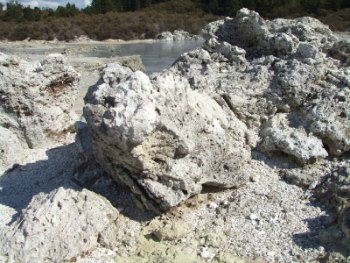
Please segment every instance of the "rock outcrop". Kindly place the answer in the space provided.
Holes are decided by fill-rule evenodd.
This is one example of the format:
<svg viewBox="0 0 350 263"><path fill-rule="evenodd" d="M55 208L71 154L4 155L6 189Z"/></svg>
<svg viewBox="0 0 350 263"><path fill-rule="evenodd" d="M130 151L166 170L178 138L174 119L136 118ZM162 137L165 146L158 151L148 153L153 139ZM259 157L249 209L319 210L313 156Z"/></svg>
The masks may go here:
<svg viewBox="0 0 350 263"><path fill-rule="evenodd" d="M84 114L92 134L96 158L103 168L118 181L128 185L141 199L147 208L166 210L200 191L207 185L225 188L238 186L245 182L248 173L245 169L251 157L251 150L256 148L271 155L281 152L289 156L291 164L296 160L300 165L312 163L330 156L340 156L350 150L350 126L344 124L350 121L349 109L350 105L350 69L336 51L339 42L327 26L312 18L264 20L255 12L241 8L236 17L210 23L203 31L206 41L202 47L182 55L171 68L150 78L140 72L133 72L120 66L111 64L105 68L102 79L88 92Z"/></svg>
<svg viewBox="0 0 350 263"><path fill-rule="evenodd" d="M328 154L323 145L322 140L313 135L309 135L302 125L296 127L292 127L297 123L301 123L296 118L285 113L278 113L265 123L265 127L262 131L261 134L264 139L262 143L262 148L268 152L282 152L288 155L294 156L299 163L307 163L320 158L324 158L328 156Z"/></svg>
<svg viewBox="0 0 350 263"><path fill-rule="evenodd" d="M294 20L278 19L271 21L263 20L257 13L243 8L238 12L236 17L210 23L203 32L207 39L204 48L192 51L182 56L170 71L180 74L191 80L192 88L224 96L237 116L252 130L261 131L260 135L263 142L263 149L269 152L277 149L296 158L302 163L306 163L314 159L341 155L349 150L349 126L343 124L349 120L349 67L340 60L331 56L338 43L336 38L328 28L317 20L312 18L299 18ZM304 150L291 145L303 145ZM278 121L282 115L284 120Z"/></svg>
<svg viewBox="0 0 350 263"><path fill-rule="evenodd" d="M193 90L187 80L169 72L162 74L151 80L142 72L134 72L117 64L110 64L104 70L101 83L91 88L86 97L86 105L84 109L84 115L87 121L93 137L96 157L101 166L118 181L128 185L133 192L138 195L147 207L153 210L165 210L176 205L190 196L201 192L203 186L210 186L227 188L239 186L246 180L243 171L249 160L249 150L245 145L246 127L230 110L223 99L216 100L204 93Z"/></svg>
<svg viewBox="0 0 350 263"><path fill-rule="evenodd" d="M324 238L323 242L334 243L341 243L345 250L350 251L350 183L350 164L348 163L339 166L335 168L332 172L328 173L323 179L322 183L317 187L316 192L317 196L324 202L328 204L334 211L337 219L336 219L337 227L341 230L342 234L335 240L330 239L329 236L332 236L331 232L334 232L334 225L328 229L326 229L321 237Z"/></svg>
<svg viewBox="0 0 350 263"><path fill-rule="evenodd" d="M327 239L333 247L340 241L345 261L349 259L350 230L349 149L349 50L347 44L338 40L326 26L311 18L264 20L255 12L242 8L235 17L211 23L204 30L206 41L202 47L182 55L171 68L151 76L118 64L108 64L103 70L101 79L87 91L84 113L87 123L77 122L75 143L47 151L36 147L46 148L52 139L60 139L72 128L71 103L75 100L77 75L61 56L54 56L37 63L29 63L0 53L0 167L15 163L23 149L28 149L34 163L13 166L0 181L0 223L0 261L29 262L165 261L222 262L247 260L235 256L257 257L257 262L274 262L311 261L324 256L328 246L322 242ZM203 192L165 215L156 217L148 211L137 211L138 204L123 186L127 186L145 207L158 213L168 210L196 194ZM333 208L334 214L314 201L315 196ZM207 192L236 187L240 189L212 194ZM289 183L300 185L302 189L286 183L281 177ZM126 64L139 66L137 61ZM113 184L111 177L121 185Z"/></svg>
<svg viewBox="0 0 350 263"><path fill-rule="evenodd" d="M72 106L77 97L79 76L62 55L51 55L39 62L32 63L0 53L0 174L0 191L2 195L0 199L1 213L5 204L13 209L6 210L1 219L8 217L12 214L12 218L7 225L3 222L0 229L0 260L11 262L62 262L75 260L99 248L114 249L118 240L117 227L115 223L119 217L119 212L110 202L115 202L120 196L112 179L104 177L105 173L92 158L89 136L81 121L74 127L77 117L72 112ZM134 56L126 58L119 58L118 62L132 68L143 69L140 57ZM74 129L78 131L76 142L72 144L73 133ZM55 147L67 143L71 143L67 146Z"/></svg>
<svg viewBox="0 0 350 263"><path fill-rule="evenodd" d="M8 252L8 262L60 262L72 260L78 256L89 252L98 247L100 241L104 239L105 244L109 242L106 238L116 238L112 232L116 231L115 222L118 217L118 211L104 198L92 192L85 189L66 189L61 187L48 194L42 194L36 195L17 221L12 225L12 229L7 234L7 241L3 248Z"/></svg>
<svg viewBox="0 0 350 263"><path fill-rule="evenodd" d="M71 109L78 91L77 85L79 80L79 77L72 67L67 65L63 56L59 55L53 55L49 56L38 63L33 63L0 53L0 130L1 134L0 139L0 148L1 152L0 163L0 167L5 167L11 163L15 163L22 149L35 148L42 147L52 139L56 140L61 137L73 127L75 118L72 114Z"/></svg>
<svg viewBox="0 0 350 263"><path fill-rule="evenodd" d="M156 38L160 40L169 41L176 41L197 40L201 40L202 38L201 36L197 35L193 35L188 32L181 30L175 30L173 33L169 31L166 31L159 34Z"/></svg>

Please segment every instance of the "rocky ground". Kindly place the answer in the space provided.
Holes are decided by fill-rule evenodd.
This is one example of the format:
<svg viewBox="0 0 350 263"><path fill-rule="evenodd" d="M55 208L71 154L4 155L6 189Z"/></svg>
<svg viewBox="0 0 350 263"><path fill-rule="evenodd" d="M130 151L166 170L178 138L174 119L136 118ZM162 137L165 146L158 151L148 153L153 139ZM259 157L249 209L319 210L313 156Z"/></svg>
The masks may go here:
<svg viewBox="0 0 350 263"><path fill-rule="evenodd" d="M302 262L348 262L350 255L350 192L349 69L349 42L342 42L325 26L313 19L284 20L264 21L257 13L242 9L235 18L210 23L205 30L206 42L202 47L181 56L170 69L149 77L140 71L139 59L132 58L104 67L98 82L103 61L66 60L62 55L53 55L38 62L28 62L12 56L0 55L0 134L1 166L0 193L0 261L9 262ZM81 112L79 88L97 83L90 88L85 100L84 120L75 114Z"/></svg>
<svg viewBox="0 0 350 263"><path fill-rule="evenodd" d="M106 52L114 53L117 52L117 45L136 43L150 43L155 40L125 41L117 40L95 41L83 38L79 38L72 42L46 41L35 41L37 40L14 42L0 42L0 51L7 54L13 54L29 61L39 61L43 59L48 55L54 53L64 54L68 63L73 66L76 71L80 74L80 80L78 88L79 92L79 95L74 105L75 112L79 115L82 115L83 101L83 97L85 96L87 88L97 82L100 77L100 72L104 65L114 62L119 62L136 70L144 71L144 67L141 58L138 56L124 57L112 57L108 58L98 57L94 57L91 55L97 50L96 46L105 47Z"/></svg>

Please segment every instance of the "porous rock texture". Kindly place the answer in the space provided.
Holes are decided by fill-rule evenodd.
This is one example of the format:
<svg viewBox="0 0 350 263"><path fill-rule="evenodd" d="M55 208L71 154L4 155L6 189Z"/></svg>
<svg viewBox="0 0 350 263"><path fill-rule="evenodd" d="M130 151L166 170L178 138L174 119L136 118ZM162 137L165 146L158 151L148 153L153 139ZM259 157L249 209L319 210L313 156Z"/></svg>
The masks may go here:
<svg viewBox="0 0 350 263"><path fill-rule="evenodd" d="M290 127L299 122L293 116L285 113L278 113L265 123L266 128L262 130L261 134L264 138L262 144L262 148L268 152L274 152L279 151L293 156L301 163L311 162L314 157L314 159L327 157L328 153L324 148L322 141L313 135L308 135L303 126Z"/></svg>
<svg viewBox="0 0 350 263"><path fill-rule="evenodd" d="M43 147L50 141L55 140L61 137L72 128L75 119L71 110L73 104L78 91L77 85L79 80L79 76L71 66L67 65L63 56L59 55L51 55L39 62L28 62L19 58L14 56L10 56L0 53L0 130L1 134L0 139L0 148L1 152L0 163L1 171L10 164L18 161L22 149L27 149Z"/></svg>
<svg viewBox="0 0 350 263"><path fill-rule="evenodd" d="M167 41L178 41L195 40L201 40L202 38L201 36L197 35L193 35L183 30L175 30L174 32L166 31L159 34L156 38L160 40Z"/></svg>
<svg viewBox="0 0 350 263"><path fill-rule="evenodd" d="M250 174L249 165L253 159L261 159L268 163L290 182L299 184L310 189L329 189L330 184L322 185L324 176L342 166L339 157L347 164L350 147L350 75L347 44L337 39L327 26L312 18L263 20L257 12L241 9L234 18L229 18L211 23L203 30L206 41L202 47L184 54L167 70L149 77L140 72L133 72L120 66L111 64L106 67L99 83L90 89L86 97L85 116L92 135L95 155L98 162L114 179L127 185L138 196L147 208L155 210L166 210L210 186L225 188L242 186L249 178L254 181L255 176ZM348 207L339 213L338 223L346 238L348 234ZM336 192L345 187L340 186Z"/></svg>
<svg viewBox="0 0 350 263"><path fill-rule="evenodd" d="M29 262L273 262L319 262L333 247L335 262L349 262L349 124L349 70L347 45L337 40L326 26L311 18L267 21L254 12L242 8L235 17L209 24L205 30L207 39L203 47L182 55L170 69L151 76L114 64L106 65L101 80L87 93L84 114L88 123L78 122L76 141L72 138L53 149L31 149L25 165L16 165L7 171L0 180L0 261ZM16 148L27 142L23 140L22 130L0 125L1 131L11 145L9 152L16 156ZM129 187L148 209L160 212L182 203L159 216L136 209L138 205L125 187L114 184L111 178L105 178L103 168L117 181ZM332 214L319 200L323 201L334 209ZM43 92L43 98L35 97L34 101L47 100ZM216 191L231 186L239 189ZM339 252L343 253L343 261L339 260ZM38 130L43 128L38 120Z"/></svg>
<svg viewBox="0 0 350 263"><path fill-rule="evenodd" d="M340 227L348 240L350 240L350 164L348 163L335 169L325 177L324 181L317 190L317 194L327 203L333 208L338 216L339 223ZM350 249L350 244L348 241L348 249Z"/></svg>
<svg viewBox="0 0 350 263"><path fill-rule="evenodd" d="M219 106L222 101L218 102L207 94L193 90L187 79L169 72L165 72L151 80L148 76L141 72L134 72L117 64L110 64L104 69L102 83L90 89L86 97L86 104L84 114L90 128L94 141L96 157L101 166L118 181L128 185L132 191L138 195L146 206L153 210L165 210L178 204L190 196L201 192L203 185L226 188L237 187L245 181L244 170L249 160L249 150L245 144L247 127L225 106Z"/></svg>
<svg viewBox="0 0 350 263"><path fill-rule="evenodd" d="M246 9L241 9L233 19L229 18L209 24L204 31L207 37L204 49L199 49L184 55L176 64L173 69L191 79L194 89L207 90L224 95L236 115L252 129L261 129L263 123L264 127L261 137L264 142L265 149L269 151L281 148L281 144L289 144L290 135L284 137L281 132L290 134L294 130L293 140L301 142L307 140L309 145L318 145L307 149L296 148L287 150L283 147L284 152L295 157L302 163L307 163L314 158L325 157L326 153L322 145L328 147L330 155L337 156L341 155L350 149L349 138L350 127L343 124L349 120L349 68L346 64L330 56L331 52L337 45L337 41L327 26L312 18L299 18L294 20L278 19L271 21L263 20L257 13ZM281 123L277 125L276 120L280 115L274 116L283 112L285 121L281 130Z"/></svg>
<svg viewBox="0 0 350 263"><path fill-rule="evenodd" d="M76 257L84 253L88 253L97 247L105 235L114 236L116 229L114 224L118 216L118 211L103 197L95 193L85 189L67 189L60 187L47 194L40 194L35 196L22 214L13 225L11 230L7 234L7 241L2 248L8 252L8 258L9 262L60 262L72 260Z"/></svg>
<svg viewBox="0 0 350 263"><path fill-rule="evenodd" d="M340 44L327 26L312 18L264 20L256 12L241 8L235 18L229 18L211 23L203 30L206 41L202 48L195 49L181 56L170 69L149 77L140 72L133 72L117 65L110 65L105 68L101 81L91 89L86 97L85 116L93 136L97 159L104 169L117 180L127 184L150 208L159 206L165 210L201 191L204 184L226 188L239 186L247 178L244 166L249 163L251 149L256 147L270 154L281 152L303 164L311 163L329 156L340 156L350 149L350 126L345 124L350 120L350 69L344 61L332 56Z"/></svg>

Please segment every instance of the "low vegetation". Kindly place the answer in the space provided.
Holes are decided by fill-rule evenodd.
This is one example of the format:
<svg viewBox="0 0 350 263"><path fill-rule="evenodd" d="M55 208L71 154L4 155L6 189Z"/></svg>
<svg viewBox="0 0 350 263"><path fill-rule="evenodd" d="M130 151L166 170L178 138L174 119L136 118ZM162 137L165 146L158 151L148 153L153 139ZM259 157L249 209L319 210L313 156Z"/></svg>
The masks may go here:
<svg viewBox="0 0 350 263"><path fill-rule="evenodd" d="M60 7L55 10L25 7L15 2L8 3L5 9L0 3L0 39L16 40L33 39L51 40L56 38L60 40L71 40L78 36L85 35L93 39L102 40L111 38L128 40L135 39L154 38L158 33L168 30L182 29L196 34L205 24L222 16L233 15L241 6L256 10L267 18L282 17L294 17L304 15L311 15L330 25L333 30L350 30L350 0L295 0L291 1L281 0L175 0L168 1L156 0L141 1L137 0L93 0L91 5L82 10L77 9L75 5L68 4L64 7Z"/></svg>

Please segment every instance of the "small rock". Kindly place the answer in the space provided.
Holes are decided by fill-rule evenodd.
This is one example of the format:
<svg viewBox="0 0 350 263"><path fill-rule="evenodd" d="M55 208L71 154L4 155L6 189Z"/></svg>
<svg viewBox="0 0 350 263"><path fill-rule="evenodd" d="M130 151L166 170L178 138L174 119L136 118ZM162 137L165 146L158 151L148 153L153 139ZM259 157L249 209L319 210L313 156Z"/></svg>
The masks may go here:
<svg viewBox="0 0 350 263"><path fill-rule="evenodd" d="M181 239L190 235L191 231L191 228L187 223L183 222L169 222L163 227L159 229L153 233L160 241L164 240L168 241L177 240Z"/></svg>
<svg viewBox="0 0 350 263"><path fill-rule="evenodd" d="M219 218L215 220L215 225L220 226L221 226L221 227L225 225L225 221L221 218Z"/></svg>
<svg viewBox="0 0 350 263"><path fill-rule="evenodd" d="M269 251L267 254L267 256L271 258L275 257L276 253L273 251Z"/></svg>
<svg viewBox="0 0 350 263"><path fill-rule="evenodd" d="M208 205L208 208L213 209L219 208L218 207L218 205L216 203L212 202L211 201Z"/></svg>
<svg viewBox="0 0 350 263"><path fill-rule="evenodd" d="M227 240L227 239L226 235L222 232L210 232L205 238L205 242L206 246L215 248L219 248L222 247Z"/></svg>
<svg viewBox="0 0 350 263"><path fill-rule="evenodd" d="M257 215L255 214L250 214L248 218L251 220L256 221L260 220L259 219Z"/></svg>
<svg viewBox="0 0 350 263"><path fill-rule="evenodd" d="M80 190L66 189L61 187L47 194L41 193L33 197L31 202L28 207L12 226L8 234L7 242L4 246L8 253L10 262L44 262L49 256L52 261L57 262L62 262L78 256L86 252L91 251L99 246L99 236L103 235L103 244L113 243L118 231L114 226L114 222L118 217L118 211L112 206L108 200L92 192L85 189ZM106 230L108 234L103 234Z"/></svg>
<svg viewBox="0 0 350 263"><path fill-rule="evenodd" d="M253 182L258 182L260 179L260 175L258 174L254 174L250 176L250 181Z"/></svg>
<svg viewBox="0 0 350 263"><path fill-rule="evenodd" d="M206 247L203 247L201 250L200 256L205 259L209 260L211 259L215 256L215 252L214 254L210 249L211 248Z"/></svg>

